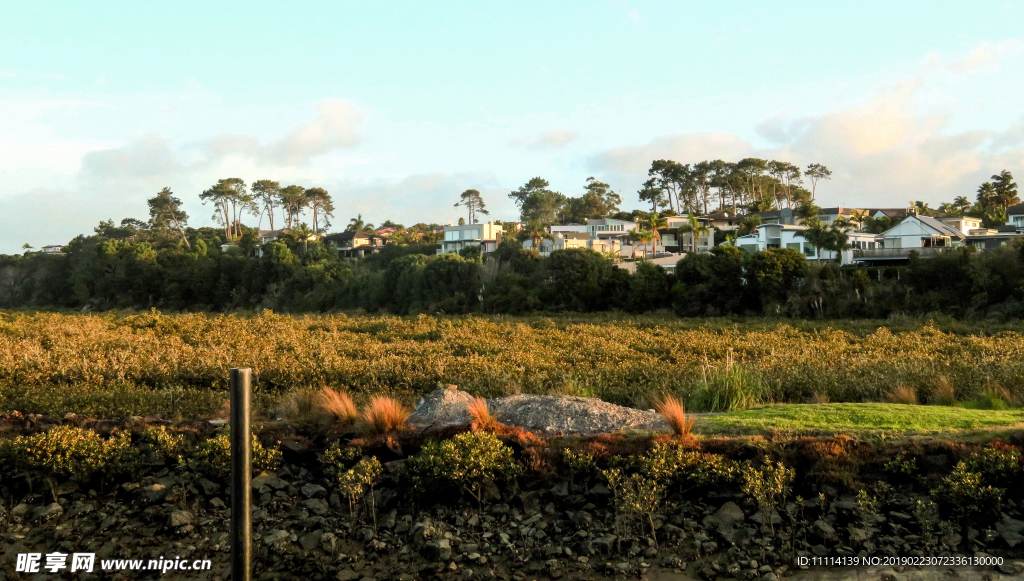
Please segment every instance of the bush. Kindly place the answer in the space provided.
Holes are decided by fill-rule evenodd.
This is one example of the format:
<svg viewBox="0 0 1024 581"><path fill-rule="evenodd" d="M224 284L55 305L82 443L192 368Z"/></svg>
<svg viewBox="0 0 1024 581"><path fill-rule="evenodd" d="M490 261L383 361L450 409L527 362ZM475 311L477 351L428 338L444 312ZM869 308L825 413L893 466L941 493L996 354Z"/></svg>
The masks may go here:
<svg viewBox="0 0 1024 581"><path fill-rule="evenodd" d="M689 450L676 442L657 442L649 453L639 458L638 462L641 473L647 477L667 483L677 482L685 486L709 486L718 487L734 483L739 475L738 465L735 461L716 454L710 454Z"/></svg>
<svg viewBox="0 0 1024 581"><path fill-rule="evenodd" d="M16 466L31 473L39 472L53 485L53 480L67 478L84 482L97 473L112 474L128 472L135 468L139 460L138 450L132 447L129 432L117 431L107 440L94 431L72 426L59 426L47 431L31 436L19 436L5 443L3 456Z"/></svg>
<svg viewBox="0 0 1024 581"><path fill-rule="evenodd" d="M453 485L469 493L477 500L478 506L482 506L482 486L487 481L501 480L513 477L521 472L521 467L514 457L512 449L506 446L493 434L486 432L466 432L444 441L431 441L424 445L421 451L410 459L411 467L418 478L440 481Z"/></svg>
<svg viewBox="0 0 1024 581"><path fill-rule="evenodd" d="M1021 465L1021 454L1011 449L998 449L990 448L984 450L980 453L972 454L964 461L966 468L969 472L975 472L980 474L983 481L989 484L1006 486L1017 485L1017 481L1024 472Z"/></svg>
<svg viewBox="0 0 1024 581"><path fill-rule="evenodd" d="M201 442L191 453L179 455L179 463L192 471L203 474L212 479L227 479L231 474L230 452L230 431L226 429L219 435ZM264 447L255 434L252 434L251 453L252 468L254 473L265 471L275 470L281 461L281 451Z"/></svg>
<svg viewBox="0 0 1024 581"><path fill-rule="evenodd" d="M760 468L748 464L743 470L743 492L755 499L763 512L768 522L772 523L770 512L778 507L784 500L795 477L795 470L787 467L780 462L774 465L769 462Z"/></svg>
<svg viewBox="0 0 1024 581"><path fill-rule="evenodd" d="M933 496L949 505L954 513L962 517L984 512L994 511L1000 503L1004 490L990 486L982 486L982 475L978 472L971 471L966 463L962 461L957 464L952 473L944 478L939 486L930 492Z"/></svg>
<svg viewBox="0 0 1024 581"><path fill-rule="evenodd" d="M165 459L176 460L183 451L185 447L184 437L180 434L169 433L164 426L157 427L147 426L140 435L140 442L144 444L148 444L153 452L164 457Z"/></svg>

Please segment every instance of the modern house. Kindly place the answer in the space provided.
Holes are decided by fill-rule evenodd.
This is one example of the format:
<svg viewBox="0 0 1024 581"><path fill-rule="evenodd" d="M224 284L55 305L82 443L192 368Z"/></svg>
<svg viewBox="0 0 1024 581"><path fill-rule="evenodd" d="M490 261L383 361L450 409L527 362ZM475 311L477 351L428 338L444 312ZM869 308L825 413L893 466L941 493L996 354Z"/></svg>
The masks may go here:
<svg viewBox="0 0 1024 581"><path fill-rule="evenodd" d="M586 228L591 237L605 240L614 238L621 239L627 237L630 231L637 228L636 222L611 218L594 218L587 220Z"/></svg>
<svg viewBox="0 0 1024 581"><path fill-rule="evenodd" d="M46 245L40 249L42 253L47 254L58 254L63 253L64 247L63 245Z"/></svg>
<svg viewBox="0 0 1024 581"><path fill-rule="evenodd" d="M709 225L719 230L733 230L738 229L742 221L743 217L734 212L724 211L718 211L702 217L708 221Z"/></svg>
<svg viewBox="0 0 1024 581"><path fill-rule="evenodd" d="M820 250L804 237L802 233L808 229L804 226L773 224L761 224L756 231L748 235L736 238L735 245L740 248L752 252L763 251L768 248L788 248L801 252L808 260L836 260L836 255L835 251ZM876 235L862 232L848 232L849 242L852 248L841 253L840 262L844 264L852 264L855 259L856 249L872 249L877 247Z"/></svg>
<svg viewBox="0 0 1024 581"><path fill-rule="evenodd" d="M538 246L539 253L543 256L549 256L552 251L575 248L584 248L601 253L614 253L620 256L623 248L620 240L616 238L608 239L592 238L589 233L571 232L553 233L553 240L541 239ZM522 243L524 248L529 249L533 248L533 240L527 240Z"/></svg>
<svg viewBox="0 0 1024 581"><path fill-rule="evenodd" d="M708 217L698 217L697 220L699 224L707 228L708 232L700 235L698 240L694 241L695 235L691 232L687 232L684 227L689 226L689 217L685 216L672 216L666 218L667 227L657 230L661 236L661 244L665 252L673 253L688 252L710 252L714 245L714 235L715 229Z"/></svg>
<svg viewBox="0 0 1024 581"><path fill-rule="evenodd" d="M1024 204L1018 204L1007 207L1006 211L1008 218L1007 225L1011 225L1019 229L1024 230Z"/></svg>
<svg viewBox="0 0 1024 581"><path fill-rule="evenodd" d="M965 234L971 233L972 230L982 229L982 219L969 216L963 216L951 215L949 216L939 217L938 220L956 229Z"/></svg>
<svg viewBox="0 0 1024 581"><path fill-rule="evenodd" d="M324 238L325 243L335 248L342 258L361 258L366 255L378 253L387 243L387 238L377 233L363 230L354 230L329 235Z"/></svg>
<svg viewBox="0 0 1024 581"><path fill-rule="evenodd" d="M760 216L762 224L771 224L794 225L797 223L797 217L791 208L785 208L783 209L751 212L749 215L756 215Z"/></svg>
<svg viewBox="0 0 1024 581"><path fill-rule="evenodd" d="M260 243L265 244L275 240L280 236L290 231L288 228L280 228L282 229L268 230L260 230L259 235Z"/></svg>
<svg viewBox="0 0 1024 581"><path fill-rule="evenodd" d="M936 218L911 214L894 227L877 236L882 247L855 250L854 257L856 261L864 263L879 263L890 264L909 260L911 251L922 257L930 257L963 245L966 238L964 233Z"/></svg>
<svg viewBox="0 0 1024 581"><path fill-rule="evenodd" d="M503 238L503 228L501 224L490 221L485 223L458 225L449 225L444 227L444 238L436 254L456 253L467 247L480 247L482 253L493 252L501 242Z"/></svg>
<svg viewBox="0 0 1024 581"><path fill-rule="evenodd" d="M1022 233L1014 226L1008 225L992 229L974 229L969 232L966 237L965 244L982 251L995 250L1006 247L1015 241L1024 240L1024 233Z"/></svg>

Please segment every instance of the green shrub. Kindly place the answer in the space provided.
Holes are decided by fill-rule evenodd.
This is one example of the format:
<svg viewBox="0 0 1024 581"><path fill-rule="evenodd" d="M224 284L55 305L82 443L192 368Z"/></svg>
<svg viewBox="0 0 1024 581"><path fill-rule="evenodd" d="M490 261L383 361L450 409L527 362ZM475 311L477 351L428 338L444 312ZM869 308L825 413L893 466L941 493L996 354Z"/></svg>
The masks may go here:
<svg viewBox="0 0 1024 581"><path fill-rule="evenodd" d="M376 530L376 508L372 490L375 483L382 471L382 467L377 457L371 457L359 461L353 468L336 473L339 489L346 497L349 503L350 519L354 526L356 515L356 506L360 500L365 500L367 492L370 492L369 499L369 507Z"/></svg>
<svg viewBox="0 0 1024 581"><path fill-rule="evenodd" d="M331 477L337 477L362 456L362 452L361 448L354 446L343 446L338 442L334 442L321 456L321 461L324 467L325 474Z"/></svg>
<svg viewBox="0 0 1024 581"><path fill-rule="evenodd" d="M687 409L697 412L722 412L749 408L766 402L766 389L760 378L754 373L739 365L733 365L730 359L723 369L705 368L703 379L689 398Z"/></svg>
<svg viewBox="0 0 1024 581"><path fill-rule="evenodd" d="M655 478L647 478L640 474L636 473L627 476L619 469L613 468L602 472L608 481L609 489L614 493L615 506L620 520L629 520L636 516L645 515L651 528L651 535L655 536L655 526L652 515L658 510L664 495L664 485Z"/></svg>
<svg viewBox="0 0 1024 581"><path fill-rule="evenodd" d="M162 456L167 459L177 459L180 454L184 451L185 447L184 437L180 434L169 433L164 426L157 427L147 426L142 432L140 436L140 443L149 444L152 451Z"/></svg>
<svg viewBox="0 0 1024 581"><path fill-rule="evenodd" d="M423 446L422 450L410 459L411 467L418 478L436 480L449 483L470 493L478 502L478 506L482 506L482 487L485 481L501 480L513 477L521 472L521 466L515 459L512 449L504 445L494 434L483 432L466 432L444 441L432 441Z"/></svg>
<svg viewBox="0 0 1024 581"><path fill-rule="evenodd" d="M787 467L780 462L774 465L769 462L760 468L749 465L745 466L742 471L743 479L742 491L755 499L765 515L768 522L772 524L772 519L768 514L785 500L795 475L795 470Z"/></svg>
<svg viewBox="0 0 1024 581"><path fill-rule="evenodd" d="M904 450L884 464L883 469L889 474L901 476L909 476L916 472L917 468L916 458L908 457Z"/></svg>
<svg viewBox="0 0 1024 581"><path fill-rule="evenodd" d="M739 475L739 466L736 462L721 455L704 453L688 450L676 442L657 442L649 453L639 458L639 470L646 477L668 483L676 482L686 486L722 486L734 483Z"/></svg>
<svg viewBox="0 0 1024 581"><path fill-rule="evenodd" d="M125 431L115 431L109 439L105 439L94 431L72 426L60 426L32 436L19 436L5 443L3 456L17 467L30 473L39 472L53 485L53 480L67 478L84 482L97 473L112 474L128 472L137 467L139 452L131 446L130 434Z"/></svg>
<svg viewBox="0 0 1024 581"><path fill-rule="evenodd" d="M231 472L230 453L230 430L225 430L220 434L202 442L190 453L179 455L179 463L192 471L204 474L210 478L225 479L229 477ZM281 463L281 451L264 447L256 436L252 433L251 454L251 463L253 472L258 473L262 471L273 470Z"/></svg>
<svg viewBox="0 0 1024 581"><path fill-rule="evenodd" d="M979 453L972 454L964 461L968 471L980 473L984 482L997 485L1014 485L1024 471L1021 465L1021 455L1014 451L989 448Z"/></svg>
<svg viewBox="0 0 1024 581"><path fill-rule="evenodd" d="M931 494L939 500L948 504L954 514L965 516L993 510L999 505L1004 490L990 486L982 486L982 473L970 471L966 462L960 461L950 475L946 476L938 487L932 489Z"/></svg>

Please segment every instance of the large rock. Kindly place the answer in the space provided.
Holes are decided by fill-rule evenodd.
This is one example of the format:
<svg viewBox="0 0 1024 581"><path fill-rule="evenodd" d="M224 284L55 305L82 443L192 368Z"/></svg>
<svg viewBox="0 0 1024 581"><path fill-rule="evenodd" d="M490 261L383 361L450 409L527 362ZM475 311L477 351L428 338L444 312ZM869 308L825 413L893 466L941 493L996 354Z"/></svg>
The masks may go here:
<svg viewBox="0 0 1024 581"><path fill-rule="evenodd" d="M471 394L459 390L452 384L446 388L441 388L434 391L421 400L408 419L408 424L419 429L440 428L469 424L470 420L467 409L467 404L475 399Z"/></svg>
<svg viewBox="0 0 1024 581"><path fill-rule="evenodd" d="M491 414L504 424L543 434L589 435L627 431L663 431L668 429L668 425L658 413L616 405L594 398L517 394L505 397L487 400ZM408 420L410 425L418 429L439 428L468 424L471 420L466 407L475 398L471 394L459 390L453 386L445 388L435 390L420 402Z"/></svg>
<svg viewBox="0 0 1024 581"><path fill-rule="evenodd" d="M1010 548L1012 548L1024 541L1024 535L1021 534L1024 529L1024 521L1018 520L1011 518L1003 513L1002 519L995 524L995 528Z"/></svg>
<svg viewBox="0 0 1024 581"><path fill-rule="evenodd" d="M730 501L725 503L715 513L704 518L703 522L705 527L710 530L714 530L726 540L730 542L737 542L745 533L745 527L742 527L745 519L745 515L741 508L734 502Z"/></svg>

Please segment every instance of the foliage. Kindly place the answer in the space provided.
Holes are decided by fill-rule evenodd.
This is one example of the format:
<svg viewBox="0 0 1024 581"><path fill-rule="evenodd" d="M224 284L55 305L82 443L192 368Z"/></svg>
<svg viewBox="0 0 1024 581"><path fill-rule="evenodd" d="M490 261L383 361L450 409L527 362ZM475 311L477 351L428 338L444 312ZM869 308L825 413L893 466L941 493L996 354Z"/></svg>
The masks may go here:
<svg viewBox="0 0 1024 581"><path fill-rule="evenodd" d="M356 507L359 501L366 498L369 491L369 508L374 521L374 528L376 528L376 506L372 491L375 483L382 471L382 466L376 457L361 459L352 469L335 471L339 490L348 500L350 516L353 525L356 517Z"/></svg>
<svg viewBox="0 0 1024 581"><path fill-rule="evenodd" d="M743 482L742 489L744 493L755 499L763 512L767 514L782 504L790 488L795 477L795 470L787 467L780 462L773 465L770 461L760 468L749 464L742 469ZM772 524L772 519L768 517L768 522Z"/></svg>
<svg viewBox="0 0 1024 581"><path fill-rule="evenodd" d="M651 535L655 536L655 526L652 515L658 510L664 495L664 487L657 479L647 478L640 474L634 473L627 476L619 469L611 468L602 472L608 482L609 489L614 493L615 507L620 518L624 517L628 519L638 515L646 516L651 529Z"/></svg>
<svg viewBox="0 0 1024 581"><path fill-rule="evenodd" d="M32 436L20 436L3 442L0 454L4 461L21 469L40 472L50 479L68 478L87 482L95 473L114 474L131 471L138 462L138 451L131 444L130 434L125 431L116 431L107 440L92 430L71 426L59 426Z"/></svg>
<svg viewBox="0 0 1024 581"><path fill-rule="evenodd" d="M203 474L212 479L226 480L230 476L231 470L231 453L230 430L226 429L218 435L203 441L189 452L180 454L178 459L179 463L191 471ZM251 465L254 473L275 470L280 463L282 455L280 451L276 449L264 447L255 434L252 434L251 451Z"/></svg>
<svg viewBox="0 0 1024 581"><path fill-rule="evenodd" d="M989 484L1007 486L1019 486L1019 479L1024 472L1024 468L1021 464L1021 455L1019 451L1011 449L988 448L979 453L972 454L964 460L965 467L967 471L980 474L984 482Z"/></svg>
<svg viewBox="0 0 1024 581"><path fill-rule="evenodd" d="M361 428L364 433L371 435L380 435L404 429L411 411L399 401L393 398L385 396L373 396L363 411L361 420Z"/></svg>
<svg viewBox="0 0 1024 581"><path fill-rule="evenodd" d="M886 472L895 476L910 476L917 471L917 466L916 459L912 457L908 457L905 451L894 456L884 464L883 468Z"/></svg>
<svg viewBox="0 0 1024 581"><path fill-rule="evenodd" d="M447 483L462 489L472 495L477 501L478 505L482 505L482 486L487 481L503 480L517 475L521 470L520 464L516 461L512 449L501 442L494 434L487 432L465 432L447 440L441 441L433 440L424 445L419 453L410 458L410 464L415 474L421 479L428 479Z"/></svg>
<svg viewBox="0 0 1024 581"><path fill-rule="evenodd" d="M999 488L995 488L990 485L982 486L982 474L969 469L968 464L962 461L957 464L952 473L945 477L937 488L932 489L931 494L953 508L954 512L961 516L966 516L995 510L998 506L1005 491Z"/></svg>
<svg viewBox="0 0 1024 581"><path fill-rule="evenodd" d="M739 469L737 463L719 454L711 454L690 450L677 442L656 442L651 451L639 458L640 473L649 478L667 483L678 483L683 486L694 487L718 487L734 483L739 475Z"/></svg>
<svg viewBox="0 0 1024 581"><path fill-rule="evenodd" d="M142 432L140 436L140 443L149 444L151 450L167 459L176 460L180 454L184 452L186 445L183 435L171 433L163 426L147 426Z"/></svg>

